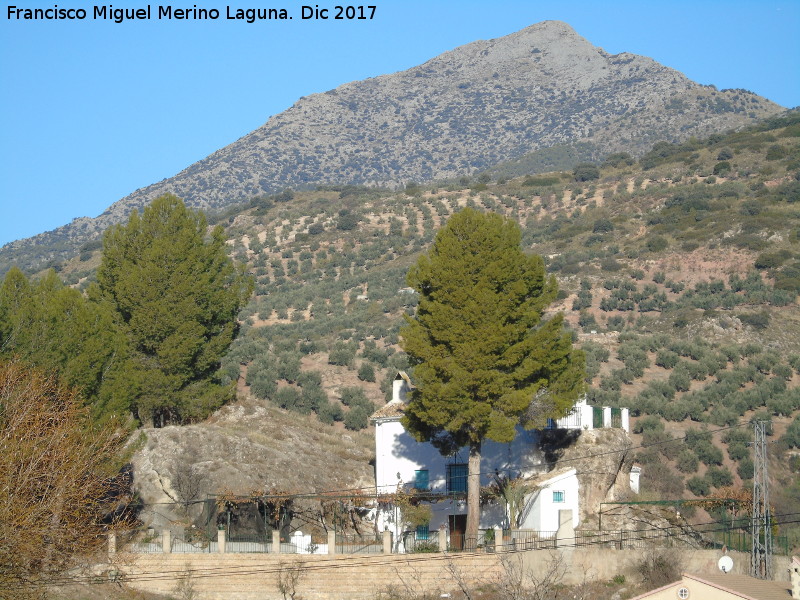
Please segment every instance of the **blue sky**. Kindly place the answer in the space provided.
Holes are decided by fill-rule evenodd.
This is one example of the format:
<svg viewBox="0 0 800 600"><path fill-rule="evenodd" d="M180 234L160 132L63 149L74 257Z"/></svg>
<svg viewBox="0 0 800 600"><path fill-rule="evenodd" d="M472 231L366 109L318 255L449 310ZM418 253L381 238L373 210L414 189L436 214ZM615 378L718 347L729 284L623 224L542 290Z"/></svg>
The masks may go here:
<svg viewBox="0 0 800 600"><path fill-rule="evenodd" d="M225 4L214 0L195 0L178 6L218 9L223 13L218 21L134 21L120 24L91 20L91 3L78 0L3 2L0 28L0 244L55 228L78 216L97 216L109 205L138 188L170 176L255 129L305 95L328 90L343 83L410 68L442 52L472 41L503 36L545 19L564 20L589 41L611 53L628 52L649 56L701 83L724 88L746 88L787 107L800 106L800 0L628 2L513 0L472 1L370 0L377 8L373 20L349 22L300 20L301 1L230 3L230 7L286 7L295 20L248 23L225 20ZM90 17L83 21L9 21L8 5L50 9L57 3L60 8L89 8ZM119 0L113 7L145 7L147 3ZM337 4L317 0L306 4L331 8Z"/></svg>

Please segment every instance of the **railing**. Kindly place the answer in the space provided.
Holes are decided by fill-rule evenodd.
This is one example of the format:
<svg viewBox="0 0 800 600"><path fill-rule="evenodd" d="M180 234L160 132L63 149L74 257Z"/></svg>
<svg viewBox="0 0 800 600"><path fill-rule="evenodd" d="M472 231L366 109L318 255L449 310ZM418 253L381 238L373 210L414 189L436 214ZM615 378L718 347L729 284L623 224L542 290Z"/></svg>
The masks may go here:
<svg viewBox="0 0 800 600"><path fill-rule="evenodd" d="M686 541L676 537L672 531L638 531L621 530L617 531L574 531L574 545L578 547L593 546L598 546L615 549L646 548L655 546L670 547L678 545L685 545Z"/></svg>
<svg viewBox="0 0 800 600"><path fill-rule="evenodd" d="M170 539L171 552L178 553L205 553L218 552L216 535L213 539L202 531L192 528L187 528L173 533Z"/></svg>
<svg viewBox="0 0 800 600"><path fill-rule="evenodd" d="M743 530L732 529L720 532L715 535L715 539L711 543L714 548L721 548L725 546L729 549L748 553L752 551L752 536L749 531ZM779 555L789 555L789 543L788 536L773 536L773 553Z"/></svg>
<svg viewBox="0 0 800 600"><path fill-rule="evenodd" d="M420 537L414 532L410 532L405 535L403 539L403 544L406 553L430 553L439 551L439 530L433 530L428 532L425 536Z"/></svg>
<svg viewBox="0 0 800 600"><path fill-rule="evenodd" d="M383 553L383 537L378 535L336 534L336 554L379 554Z"/></svg>
<svg viewBox="0 0 800 600"><path fill-rule="evenodd" d="M503 538L501 546L503 550L527 550L550 549L556 548L556 531L541 531L514 529L512 530L503 530Z"/></svg>
<svg viewBox="0 0 800 600"><path fill-rule="evenodd" d="M150 531L139 531L132 532L128 541L121 540L129 551L135 553L158 553L163 552L163 537L160 532Z"/></svg>
<svg viewBox="0 0 800 600"><path fill-rule="evenodd" d="M273 552L272 543L272 538L270 534L231 534L225 544L225 551L232 553L268 553Z"/></svg>

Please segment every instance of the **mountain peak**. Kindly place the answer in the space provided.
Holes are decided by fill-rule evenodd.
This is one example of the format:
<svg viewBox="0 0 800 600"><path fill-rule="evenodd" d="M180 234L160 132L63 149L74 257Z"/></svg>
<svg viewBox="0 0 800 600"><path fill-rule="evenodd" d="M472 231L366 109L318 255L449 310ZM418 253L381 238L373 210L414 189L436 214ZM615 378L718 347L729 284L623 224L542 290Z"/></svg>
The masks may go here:
<svg viewBox="0 0 800 600"><path fill-rule="evenodd" d="M355 184L397 186L411 180L419 182L467 175L556 146L577 149L565 153L577 160L596 159L620 150L639 155L658 140L676 141L741 127L783 110L773 103L743 90L718 90L692 82L680 73L650 59L632 54L608 55L561 21L545 21L500 38L478 41L453 49L405 71L345 84L327 92L305 97L249 134L168 179L138 190L113 205L85 230L96 232L123 220L161 194L172 192L194 207L218 209L268 192L326 184ZM64 231L59 231L57 247L62 248ZM40 235L35 244L45 243Z"/></svg>

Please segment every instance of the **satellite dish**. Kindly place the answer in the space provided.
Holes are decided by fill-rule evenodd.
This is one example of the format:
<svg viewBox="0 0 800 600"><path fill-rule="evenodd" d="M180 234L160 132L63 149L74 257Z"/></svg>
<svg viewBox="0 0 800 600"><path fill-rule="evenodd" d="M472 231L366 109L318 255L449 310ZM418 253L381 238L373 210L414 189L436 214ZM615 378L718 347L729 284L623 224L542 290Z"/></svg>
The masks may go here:
<svg viewBox="0 0 800 600"><path fill-rule="evenodd" d="M718 568L724 573L730 573L733 568L733 561L731 557L726 555L720 558L718 562Z"/></svg>

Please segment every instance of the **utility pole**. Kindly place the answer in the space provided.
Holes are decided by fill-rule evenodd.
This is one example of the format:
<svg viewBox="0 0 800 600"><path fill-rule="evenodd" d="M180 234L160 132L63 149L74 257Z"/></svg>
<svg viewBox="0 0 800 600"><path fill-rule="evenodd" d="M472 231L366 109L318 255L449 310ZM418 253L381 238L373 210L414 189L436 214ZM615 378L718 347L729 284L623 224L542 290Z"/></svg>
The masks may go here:
<svg viewBox="0 0 800 600"><path fill-rule="evenodd" d="M769 483L767 469L768 462L766 441L765 437L766 421L755 421L754 426L754 467L753 490L751 576L768 580L773 580L772 561L773 546L769 499Z"/></svg>

